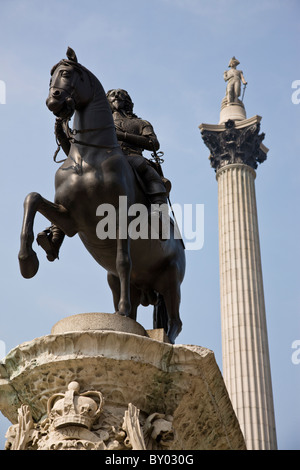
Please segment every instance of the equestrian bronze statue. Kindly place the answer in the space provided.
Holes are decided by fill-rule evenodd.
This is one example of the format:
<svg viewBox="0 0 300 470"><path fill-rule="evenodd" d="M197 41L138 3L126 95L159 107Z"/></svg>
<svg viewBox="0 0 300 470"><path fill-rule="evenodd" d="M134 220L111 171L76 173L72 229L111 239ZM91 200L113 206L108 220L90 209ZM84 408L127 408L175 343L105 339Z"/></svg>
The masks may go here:
<svg viewBox="0 0 300 470"><path fill-rule="evenodd" d="M60 246L65 235L71 237L77 234L91 255L108 272L108 282L113 294L115 313L136 320L138 305L153 305L154 328L164 328L169 339L173 344L183 325L179 313L181 284L184 278L185 266L184 245L171 218L169 237L156 236L142 237L130 236L130 223L133 217L132 207L146 207L149 215L147 221L151 235L152 212L157 214L161 223L163 218L158 208L167 200L166 186L152 165L146 168L142 160L130 162L133 158L132 149L146 148L145 143L147 139L156 151L158 147L154 135L147 137L148 128L143 136L136 134L128 144L127 152L123 143L131 132L120 130L114 121L112 104L98 79L78 62L75 52L68 47L67 56L52 68L49 92L46 104L56 117L66 140L62 146L67 154L55 175L55 193L54 202L50 202L34 191L25 198L19 261L21 273L25 278L31 278L37 273L39 265L37 256L32 247L34 240L33 228L35 215L38 211L50 221L52 230L51 237L58 236ZM116 216L116 229L115 236L100 238L96 228L104 214L98 208L114 207ZM45 234L44 241L51 243L50 232ZM67 124L73 115L73 131ZM56 254L52 253L55 260Z"/></svg>

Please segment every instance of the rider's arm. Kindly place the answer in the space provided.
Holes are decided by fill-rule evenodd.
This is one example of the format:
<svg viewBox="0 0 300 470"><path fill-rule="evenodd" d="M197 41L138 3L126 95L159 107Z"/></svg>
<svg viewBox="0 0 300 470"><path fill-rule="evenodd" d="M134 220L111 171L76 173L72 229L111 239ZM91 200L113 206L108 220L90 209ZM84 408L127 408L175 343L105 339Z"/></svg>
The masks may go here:
<svg viewBox="0 0 300 470"><path fill-rule="evenodd" d="M240 75L241 79L243 84L247 85L247 81L245 79L242 71L241 70Z"/></svg>
<svg viewBox="0 0 300 470"><path fill-rule="evenodd" d="M156 135L151 124L147 121L143 121L143 125L139 135L121 131L121 130L117 129L117 139L140 148L151 151L155 150L156 151L159 149L160 145Z"/></svg>
<svg viewBox="0 0 300 470"><path fill-rule="evenodd" d="M160 149L159 148L159 143L155 135L143 136L120 131L117 131L117 136L118 140L125 142L126 142L140 148L151 151Z"/></svg>

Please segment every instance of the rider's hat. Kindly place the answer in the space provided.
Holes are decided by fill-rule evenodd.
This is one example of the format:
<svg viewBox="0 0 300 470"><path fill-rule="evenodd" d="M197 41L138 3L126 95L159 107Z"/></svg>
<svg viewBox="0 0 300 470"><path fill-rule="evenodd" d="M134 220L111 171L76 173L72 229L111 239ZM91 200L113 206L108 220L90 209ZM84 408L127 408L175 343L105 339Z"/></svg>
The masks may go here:
<svg viewBox="0 0 300 470"><path fill-rule="evenodd" d="M236 65L236 66L240 64L240 62L234 57L236 56L233 56L230 61L228 65L228 67L231 67L232 65Z"/></svg>

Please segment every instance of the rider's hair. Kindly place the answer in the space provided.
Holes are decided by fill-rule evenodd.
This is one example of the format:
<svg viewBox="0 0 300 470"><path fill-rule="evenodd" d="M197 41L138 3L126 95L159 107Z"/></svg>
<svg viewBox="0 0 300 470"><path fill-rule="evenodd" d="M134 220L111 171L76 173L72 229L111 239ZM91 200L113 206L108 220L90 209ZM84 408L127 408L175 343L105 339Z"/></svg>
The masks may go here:
<svg viewBox="0 0 300 470"><path fill-rule="evenodd" d="M120 91L125 95L125 110L127 114L129 114L133 117L138 117L137 115L133 113L133 109L134 103L133 103L131 98L127 91L122 89L117 89ZM115 89L110 89L106 94L107 98L113 92L117 90Z"/></svg>

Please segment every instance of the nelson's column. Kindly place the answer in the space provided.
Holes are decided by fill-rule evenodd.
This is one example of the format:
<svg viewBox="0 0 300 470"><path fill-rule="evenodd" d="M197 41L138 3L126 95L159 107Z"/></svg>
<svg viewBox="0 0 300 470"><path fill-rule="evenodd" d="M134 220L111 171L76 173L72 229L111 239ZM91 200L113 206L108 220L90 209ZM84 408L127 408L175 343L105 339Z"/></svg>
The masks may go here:
<svg viewBox="0 0 300 470"><path fill-rule="evenodd" d="M241 81L246 88L246 82L242 72L236 68L240 63L234 56L229 63L229 70L224 72L224 79L227 83L226 96L222 101L219 125L203 124L199 125L204 143L210 150L210 162L215 171L218 186L219 240L220 285L223 369L224 379L235 411L245 438L247 449L277 449L271 376L261 261L255 188L256 167L266 159L268 150L262 143L264 136L260 131L261 117L257 115L247 120L243 102L239 99L241 92Z"/></svg>

